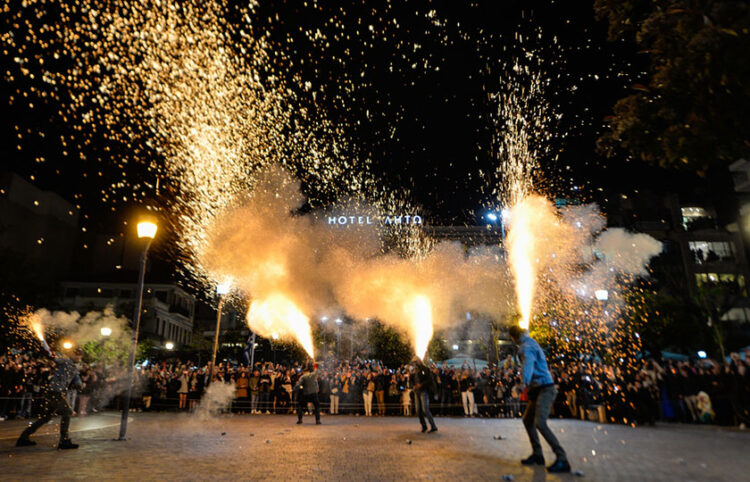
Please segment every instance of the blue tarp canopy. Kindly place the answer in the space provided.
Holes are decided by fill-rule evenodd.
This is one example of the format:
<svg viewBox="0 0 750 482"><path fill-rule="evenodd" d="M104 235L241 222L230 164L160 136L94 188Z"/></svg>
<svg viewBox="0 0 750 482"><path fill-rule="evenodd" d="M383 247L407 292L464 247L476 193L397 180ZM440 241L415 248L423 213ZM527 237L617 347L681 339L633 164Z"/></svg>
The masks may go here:
<svg viewBox="0 0 750 482"><path fill-rule="evenodd" d="M472 368L476 366L477 369L482 369L488 366L488 362L484 360L468 357L456 357L443 361L445 362L436 362L437 366L438 365L446 364L452 367L456 367L461 368L465 364Z"/></svg>

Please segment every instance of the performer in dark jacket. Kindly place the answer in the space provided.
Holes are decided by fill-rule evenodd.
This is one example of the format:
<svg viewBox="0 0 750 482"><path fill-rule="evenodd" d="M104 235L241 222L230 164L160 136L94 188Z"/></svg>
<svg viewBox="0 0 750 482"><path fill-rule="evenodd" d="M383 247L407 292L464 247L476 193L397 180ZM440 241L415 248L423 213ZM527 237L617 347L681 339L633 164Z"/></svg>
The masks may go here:
<svg viewBox="0 0 750 482"><path fill-rule="evenodd" d="M70 386L82 389L82 382L76 364L80 359L80 354L74 352L72 359L61 355L54 356L56 368L45 391L44 398L38 419L29 425L20 436L16 443L17 447L36 445L29 437L52 418L56 414L61 415L60 432L60 437L58 449L75 449L79 447L71 441L68 434L71 416L73 412L66 399L66 393Z"/></svg>
<svg viewBox="0 0 750 482"><path fill-rule="evenodd" d="M432 394L435 390L435 385L430 370L422 361L419 357L415 356L413 362L415 368L412 376L415 396L415 406L423 432L427 431L426 417L431 427L429 431L430 433L438 431L429 407L429 400Z"/></svg>
<svg viewBox="0 0 750 482"><path fill-rule="evenodd" d="M314 404L316 424L321 424L320 417L320 404L318 395L319 387L317 377L318 376L316 368L311 364L309 364L295 386L298 398L298 407L297 405L298 420L297 424L301 424L305 408L309 402Z"/></svg>

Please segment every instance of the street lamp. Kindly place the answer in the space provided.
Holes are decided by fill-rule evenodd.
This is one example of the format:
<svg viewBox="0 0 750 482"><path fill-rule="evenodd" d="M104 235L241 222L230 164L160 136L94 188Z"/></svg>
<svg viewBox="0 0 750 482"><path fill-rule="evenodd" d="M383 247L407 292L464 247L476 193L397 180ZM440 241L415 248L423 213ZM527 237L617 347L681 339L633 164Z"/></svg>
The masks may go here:
<svg viewBox="0 0 750 482"><path fill-rule="evenodd" d="M111 336L112 332L112 329L108 327L102 327L100 331L101 335L107 337Z"/></svg>
<svg viewBox="0 0 750 482"><path fill-rule="evenodd" d="M494 222L499 221L501 229L501 233L503 244L505 246L505 237L506 239L505 230L505 225L506 219L510 214L510 210L506 208L502 208L499 213L495 212L488 212L485 216L489 221Z"/></svg>
<svg viewBox="0 0 750 482"><path fill-rule="evenodd" d="M120 430L118 440L125 440L133 380L134 369L142 307L143 290L148 250L155 235L157 230L157 226L154 222L148 221L142 221L137 224L137 230L138 238L144 240L140 263L138 284L134 314L134 329L132 338L127 370L128 370L128 379L126 395L123 402Z"/></svg>
<svg viewBox="0 0 750 482"><path fill-rule="evenodd" d="M343 322L344 321L340 318L335 319L337 326L337 358L341 359L341 326Z"/></svg>
<svg viewBox="0 0 750 482"><path fill-rule="evenodd" d="M174 343L172 342L169 342L165 343L165 348L168 350L173 350L174 348Z"/></svg>
<svg viewBox="0 0 750 482"><path fill-rule="evenodd" d="M68 341L64 341L62 345L65 350L70 350L73 346L72 342Z"/></svg>
<svg viewBox="0 0 750 482"><path fill-rule="evenodd" d="M220 325L224 296L230 292L231 284L227 281L217 285L217 293L219 296L219 300L217 310L217 316L215 338L209 375L207 384L210 384L215 370L215 362L218 348Z"/></svg>

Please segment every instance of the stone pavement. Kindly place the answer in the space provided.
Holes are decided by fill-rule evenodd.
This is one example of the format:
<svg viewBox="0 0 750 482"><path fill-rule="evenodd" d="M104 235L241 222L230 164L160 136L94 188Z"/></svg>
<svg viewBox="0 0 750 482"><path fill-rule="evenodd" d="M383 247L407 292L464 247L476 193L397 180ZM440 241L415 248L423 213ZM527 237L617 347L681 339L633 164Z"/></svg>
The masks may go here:
<svg viewBox="0 0 750 482"><path fill-rule="evenodd" d="M504 474L513 475L515 481L535 480L642 481L738 481L750 478L750 432L710 427L664 425L638 428L568 420L551 420L550 425L568 452L573 469L584 472L583 480L573 475L549 476L543 469L520 466L518 460L531 452L520 420L437 418L439 433L421 434L416 418L372 418L345 416L323 416L323 426L314 425L312 417L305 417L305 424L297 427L294 416L250 415L228 415L204 420L184 414L133 414L126 442L117 442L119 414L109 413L74 419L72 439L82 447L71 451L55 450L57 423L46 426L35 436L38 446L18 449L12 445L25 424L21 421L0 422L0 480L90 479L95 480L234 480L257 479L303 480L500 480ZM555 458L549 451L545 452L549 463Z"/></svg>

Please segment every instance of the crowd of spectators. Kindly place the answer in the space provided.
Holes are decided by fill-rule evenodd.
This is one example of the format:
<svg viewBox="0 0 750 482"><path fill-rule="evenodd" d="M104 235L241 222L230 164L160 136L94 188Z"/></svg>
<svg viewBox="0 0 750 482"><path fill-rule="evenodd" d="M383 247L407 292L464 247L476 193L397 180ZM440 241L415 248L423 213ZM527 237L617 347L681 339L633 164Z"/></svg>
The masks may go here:
<svg viewBox="0 0 750 482"><path fill-rule="evenodd" d="M747 423L750 416L750 352L749 348L742 357L734 352L725 363L707 359L694 361L639 361L637 369L626 371L619 367L598 362L552 363L551 368L559 390L553 416L639 425L663 421L736 425ZM226 409L241 414L289 414L296 410L296 384L303 371L300 364L284 365L261 361L250 367L220 362L209 381L209 367L173 360L140 367L137 371L134 407L139 410L194 410L209 383L227 383L235 386L235 398ZM324 412L333 415L360 415L364 416L413 415L413 382L410 365L388 368L378 361L357 359L353 361L325 361L318 366L319 397ZM432 410L435 415L474 417L518 417L525 408L526 396L521 383L518 360L509 355L501 363L482 368L469 364L451 366L441 363L429 364L433 374ZM17 355L0 357L0 418L34 417L34 401L40 395L53 362ZM84 385L80 392L69 390L68 399L78 416L106 408L118 408L121 400L123 373L92 365L81 364L81 375Z"/></svg>
<svg viewBox="0 0 750 482"><path fill-rule="evenodd" d="M41 399L49 378L54 370L54 361L48 357L36 358L28 354L15 353L0 356L0 421L12 418L32 418L37 417ZM83 415L97 412L107 407L114 396L118 394L124 385L121 367L106 367L94 364L81 363L78 368L83 385L80 390L71 389L67 393L67 399L71 407L76 407L77 413Z"/></svg>

